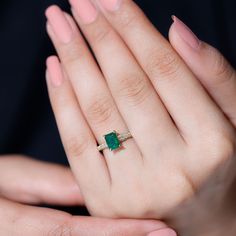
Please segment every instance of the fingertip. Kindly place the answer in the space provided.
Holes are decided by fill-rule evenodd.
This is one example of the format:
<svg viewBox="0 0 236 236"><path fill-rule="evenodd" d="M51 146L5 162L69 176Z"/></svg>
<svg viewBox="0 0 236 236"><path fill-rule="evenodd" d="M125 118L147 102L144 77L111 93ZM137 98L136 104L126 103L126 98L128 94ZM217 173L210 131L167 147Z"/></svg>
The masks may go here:
<svg viewBox="0 0 236 236"><path fill-rule="evenodd" d="M181 20L178 17L174 16L172 17L173 21L173 24L172 24L175 31L183 42L191 48L195 50L199 49L200 44L200 40L198 38L188 26Z"/></svg>
<svg viewBox="0 0 236 236"><path fill-rule="evenodd" d="M46 63L47 67L50 67L54 64L60 64L58 57L55 55L51 55L46 59Z"/></svg>
<svg viewBox="0 0 236 236"><path fill-rule="evenodd" d="M45 62L46 67L45 74L46 81L49 82L50 80L50 76L49 69L51 64L51 60L52 60L54 56L51 56L47 57L47 58Z"/></svg>
<svg viewBox="0 0 236 236"><path fill-rule="evenodd" d="M169 38L170 41L174 41L174 40L176 36L175 23L176 25L177 18L173 13L171 16L172 22L170 26L168 34Z"/></svg>
<svg viewBox="0 0 236 236"><path fill-rule="evenodd" d="M49 18L56 13L61 12L61 11L60 7L54 4L55 5L50 5L50 6L46 8L45 12L45 16L48 18Z"/></svg>
<svg viewBox="0 0 236 236"><path fill-rule="evenodd" d="M57 56L53 55L51 56L49 56L46 60L46 64L48 72L48 73L50 80L51 81L53 86L56 87L60 86L62 84L64 76L63 73L61 66L61 64Z"/></svg>
<svg viewBox="0 0 236 236"><path fill-rule="evenodd" d="M171 15L171 17L173 21L174 23L176 19L176 16L175 15Z"/></svg>
<svg viewBox="0 0 236 236"><path fill-rule="evenodd" d="M48 82L50 76L47 68L46 67L45 73L45 77Z"/></svg>
<svg viewBox="0 0 236 236"><path fill-rule="evenodd" d="M52 73L53 68L53 66L54 68L56 64L57 68L59 63L60 65L58 57L54 55L51 55L47 57L46 62L46 69L48 73L49 76L51 71Z"/></svg>
<svg viewBox="0 0 236 236"><path fill-rule="evenodd" d="M168 34L169 39L170 41L173 37L172 38L174 26L174 21L173 21L170 26ZM173 19L173 18L172 17L172 19Z"/></svg>

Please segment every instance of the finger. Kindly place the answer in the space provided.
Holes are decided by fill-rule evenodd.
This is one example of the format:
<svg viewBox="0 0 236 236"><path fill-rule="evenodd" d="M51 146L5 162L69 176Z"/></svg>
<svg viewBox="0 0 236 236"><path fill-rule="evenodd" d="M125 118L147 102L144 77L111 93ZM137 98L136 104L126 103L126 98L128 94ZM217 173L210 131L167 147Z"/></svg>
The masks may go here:
<svg viewBox="0 0 236 236"><path fill-rule="evenodd" d="M166 232L170 231L163 222L155 221L121 220L102 219L90 217L74 216L64 212L50 209L27 206L1 199L0 200L0 218L1 224L0 231L0 235L10 235L39 236L46 235L50 236L60 235L83 236L103 236L101 235L117 236L124 235L129 236L133 235L142 236L147 234L155 230L159 230L163 233L164 227ZM163 236L166 234L162 234L159 236Z"/></svg>
<svg viewBox="0 0 236 236"><path fill-rule="evenodd" d="M113 5L113 10L105 4L111 1L101 0L96 0L100 5L106 17L113 26L119 33L135 56L137 60L149 77L170 114L174 120L184 137L194 140L202 134L203 130L210 133L224 124L224 117L205 91L199 82L174 50L169 43L155 28L149 21L143 13L133 1L127 0L116 0L112 1ZM214 117L214 122L212 122L212 117Z"/></svg>
<svg viewBox="0 0 236 236"><path fill-rule="evenodd" d="M199 40L185 24L176 17L174 17L174 22L170 28L169 37L171 44L183 59L196 76L201 82L230 120L236 127L236 108L235 104L236 98L236 73L234 69L218 50L207 44Z"/></svg>
<svg viewBox="0 0 236 236"><path fill-rule="evenodd" d="M52 106L54 112L65 149L72 169L79 183L82 193L86 197L84 198L90 202L94 202L101 193L104 195L103 191L110 186L110 176L103 156L97 149L96 141L83 116L72 89L70 83L62 69L57 57L53 56L48 58L47 63L48 72L46 75L49 94ZM87 193L92 199L86 199Z"/></svg>
<svg viewBox="0 0 236 236"><path fill-rule="evenodd" d="M53 6L48 8L46 14L49 20L50 27L48 31L62 61L64 67L72 84L79 102L82 111L90 127L99 143L104 143L103 135L104 135L116 129L120 134L129 130L120 114L103 77L88 48L81 36L75 23L70 16L65 17L65 15L57 6ZM142 162L142 156L133 138L123 143L123 148L118 152L110 152L110 150L105 150L104 154L112 179L120 180L120 175L135 174L139 174ZM73 33L71 41L67 44L63 43L55 32L58 32L57 28L58 26L54 24L54 19L58 17L69 24ZM135 165L136 168L130 168L131 165ZM117 175L119 178L115 178Z"/></svg>
<svg viewBox="0 0 236 236"><path fill-rule="evenodd" d="M33 236L52 235L59 235L59 230L66 230L66 226L68 225L70 219L70 215L66 213L55 210L43 208L29 206L25 206L20 204L11 202L7 200L0 199L0 218L1 224L0 231L0 235L19 235L30 236L35 235Z"/></svg>
<svg viewBox="0 0 236 236"><path fill-rule="evenodd" d="M150 81L133 56L125 44L102 14L98 13L95 5L88 1L83 1L71 0L73 14L85 36L93 50L110 89L113 97L125 121L144 156L154 158L151 154L156 153L156 150L160 149L157 144L163 145L177 142L177 140L180 136L168 113L164 107ZM94 20L88 22L84 15L87 8L92 8L94 11L87 11L87 15L91 15L96 14L97 16Z"/></svg>
<svg viewBox="0 0 236 236"><path fill-rule="evenodd" d="M112 236L120 236L122 235L129 236L176 236L176 234L173 230L168 228L163 222L158 221L154 221L125 219L112 219L85 217L76 217L73 224L76 228L77 235L86 236L101 236L105 235Z"/></svg>
<svg viewBox="0 0 236 236"><path fill-rule="evenodd" d="M0 158L0 196L19 202L31 204L40 204L42 203L58 205L72 205L83 204L83 199L79 190L79 188L69 168L54 164L46 163L42 162L19 156L5 156Z"/></svg>
<svg viewBox="0 0 236 236"><path fill-rule="evenodd" d="M174 230L167 228L163 228L165 229L161 229L154 232L152 232L146 236L177 236L176 232Z"/></svg>

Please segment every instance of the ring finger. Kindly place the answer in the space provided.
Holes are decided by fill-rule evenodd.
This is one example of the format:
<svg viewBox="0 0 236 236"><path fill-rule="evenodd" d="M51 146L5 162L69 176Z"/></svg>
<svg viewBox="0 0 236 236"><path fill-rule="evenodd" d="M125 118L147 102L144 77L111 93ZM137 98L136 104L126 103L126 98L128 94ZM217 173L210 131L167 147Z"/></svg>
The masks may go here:
<svg viewBox="0 0 236 236"><path fill-rule="evenodd" d="M134 137L143 154L147 157L153 157L154 150L166 144L175 143L179 140L181 142L180 136L167 111L160 100L150 81L145 74L126 45L102 14L96 8L90 1L85 1L71 0L73 14L94 52L102 71L105 76L107 83L121 114Z"/></svg>

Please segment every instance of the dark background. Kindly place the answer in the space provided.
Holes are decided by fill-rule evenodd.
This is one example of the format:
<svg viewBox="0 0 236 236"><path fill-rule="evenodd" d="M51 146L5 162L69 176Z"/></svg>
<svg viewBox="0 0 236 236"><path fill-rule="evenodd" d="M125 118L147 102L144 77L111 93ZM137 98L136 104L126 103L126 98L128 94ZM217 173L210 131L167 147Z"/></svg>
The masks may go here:
<svg viewBox="0 0 236 236"><path fill-rule="evenodd" d="M66 157L63 150L49 102L45 81L45 60L47 56L54 53L53 48L45 31L45 20L44 12L47 6L55 3L59 5L64 9L68 11L69 7L66 0L21 0L0 0L0 154L19 153L28 155L41 160L60 163L67 164ZM235 28L236 22L236 0L202 0L198 1L184 0L141 0L137 2L160 31L166 36L171 22L171 15L174 14L184 20L202 40L206 41L221 50L231 63L236 67L236 32Z"/></svg>

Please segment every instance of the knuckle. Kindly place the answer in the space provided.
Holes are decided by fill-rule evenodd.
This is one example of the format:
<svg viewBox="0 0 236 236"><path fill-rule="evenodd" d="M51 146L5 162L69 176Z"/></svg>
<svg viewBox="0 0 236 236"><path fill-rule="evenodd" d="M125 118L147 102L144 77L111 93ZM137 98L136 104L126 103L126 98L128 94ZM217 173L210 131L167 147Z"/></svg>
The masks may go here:
<svg viewBox="0 0 236 236"><path fill-rule="evenodd" d="M74 42L71 44L67 45L67 47L63 53L62 57L63 59L64 64L70 68L76 66L81 59L84 58L84 51L83 47L82 47L78 45L82 45L82 43L78 42Z"/></svg>
<svg viewBox="0 0 236 236"><path fill-rule="evenodd" d="M117 92L120 97L122 97L128 102L133 105L138 105L142 103L150 94L150 84L147 79L139 75L131 75L124 77L119 81L119 85L117 87Z"/></svg>
<svg viewBox="0 0 236 236"><path fill-rule="evenodd" d="M98 99L94 98L92 103L88 105L88 106L85 112L86 116L89 121L90 122L95 125L99 125L106 124L109 120L111 116L114 109L114 105L111 99L111 98L105 96L103 97L99 97Z"/></svg>
<svg viewBox="0 0 236 236"><path fill-rule="evenodd" d="M68 138L65 142L65 148L69 156L74 157L78 157L83 155L89 147L89 142L87 137L83 137L85 136L81 134L77 136L79 137L74 137Z"/></svg>
<svg viewBox="0 0 236 236"><path fill-rule="evenodd" d="M212 157L220 162L223 162L227 160L232 158L235 152L235 138L228 134L221 132L213 132L215 133L209 136L211 140L210 139L210 144L208 148L210 149L210 152Z"/></svg>
<svg viewBox="0 0 236 236"><path fill-rule="evenodd" d="M228 81L232 78L234 74L234 70L233 69L226 59L224 57L218 50L213 47L208 45L209 44L203 44L204 47L206 51L207 57L209 62L207 66L207 67L209 71L209 75L210 75L213 77L214 81L212 82L215 82L210 85L214 86L218 86Z"/></svg>
<svg viewBox="0 0 236 236"><path fill-rule="evenodd" d="M137 23L138 21L138 16L135 14L127 10L128 11L122 11L122 12L119 16L119 23L123 30L127 29L128 31L131 28L135 28L136 21Z"/></svg>
<svg viewBox="0 0 236 236"><path fill-rule="evenodd" d="M67 111L68 112L69 112L68 109L69 106L68 105L72 103L72 99L71 97L63 96L57 96L55 102L58 105L54 106L56 107L57 110L58 108L58 114L61 110L62 111L65 113L63 115L62 113L60 114L63 118Z"/></svg>
<svg viewBox="0 0 236 236"><path fill-rule="evenodd" d="M213 67L214 74L216 79L216 81L218 85L226 82L230 80L232 77L234 73L234 72L230 65L223 56L219 53L218 57L214 60Z"/></svg>
<svg viewBox="0 0 236 236"><path fill-rule="evenodd" d="M92 32L92 36L91 36L93 41L97 43L101 42L105 40L107 38L112 34L112 30L110 29L108 28L110 27L95 27Z"/></svg>
<svg viewBox="0 0 236 236"><path fill-rule="evenodd" d="M235 151L235 147L234 143L231 139L223 137L221 139L221 143L222 151L221 149L220 151L218 147L218 156L221 156L223 160L228 159L232 157ZM220 145L219 146L220 148Z"/></svg>
<svg viewBox="0 0 236 236"><path fill-rule="evenodd" d="M147 66L150 77L154 78L158 76L158 81L174 78L176 78L177 74L179 73L180 67L180 62L179 58L175 55L175 53L170 50L166 50L162 49L161 50L157 50L152 52L149 58Z"/></svg>

